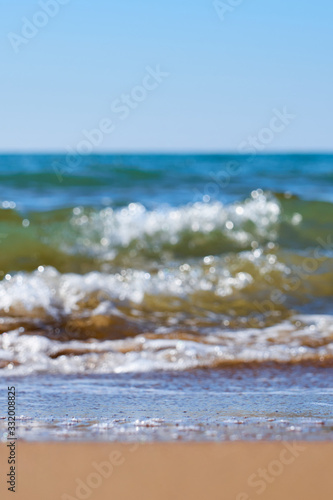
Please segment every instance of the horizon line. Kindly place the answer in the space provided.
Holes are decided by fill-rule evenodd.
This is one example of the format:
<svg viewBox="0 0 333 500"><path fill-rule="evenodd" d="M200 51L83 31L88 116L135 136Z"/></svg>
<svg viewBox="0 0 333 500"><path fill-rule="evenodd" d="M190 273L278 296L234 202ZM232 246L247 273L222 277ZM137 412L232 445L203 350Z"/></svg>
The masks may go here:
<svg viewBox="0 0 333 500"><path fill-rule="evenodd" d="M172 150L166 151L160 150L144 150L140 151L132 150L112 150L98 151L85 154L77 153L78 156L86 157L97 156L113 156L132 156L161 155L165 156L188 155L194 156L199 155L203 155L207 156L211 155L232 156L261 156L294 155L317 155L328 156L333 155L333 149L331 150L300 150L256 151L254 153L248 152L241 152L233 150ZM58 150L28 150L12 151L0 150L0 156L44 155L49 156L54 155L61 156L65 156L70 153L66 151Z"/></svg>

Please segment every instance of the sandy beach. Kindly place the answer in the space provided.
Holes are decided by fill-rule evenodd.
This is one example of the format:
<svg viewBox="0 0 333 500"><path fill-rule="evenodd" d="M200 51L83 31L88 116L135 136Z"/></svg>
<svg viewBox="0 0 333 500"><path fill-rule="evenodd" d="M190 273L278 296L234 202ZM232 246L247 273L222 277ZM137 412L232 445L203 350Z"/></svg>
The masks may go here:
<svg viewBox="0 0 333 500"><path fill-rule="evenodd" d="M327 499L333 486L331 467L333 456L333 443L297 442L274 442L194 443L114 444L100 443L30 443L18 441L17 446L17 470L15 498L19 500L44 500L103 499L131 500L208 499L249 500L257 498L273 500L301 500ZM0 485L1 499L13 498L12 493L7 491L4 477L7 472L7 447L4 443L0 447L1 479Z"/></svg>

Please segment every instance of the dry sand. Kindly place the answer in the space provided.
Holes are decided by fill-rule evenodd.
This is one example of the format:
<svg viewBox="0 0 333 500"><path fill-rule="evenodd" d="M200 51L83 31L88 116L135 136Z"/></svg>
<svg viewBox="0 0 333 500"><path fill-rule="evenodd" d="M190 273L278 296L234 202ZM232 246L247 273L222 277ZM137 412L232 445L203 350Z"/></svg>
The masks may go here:
<svg viewBox="0 0 333 500"><path fill-rule="evenodd" d="M75 499L156 500L213 499L242 500L259 499L282 500L329 500L333 494L333 443L325 442L279 443L267 442L199 443L159 443L139 445L129 445L114 443L31 443L18 441L17 446L17 472L16 493L8 492L5 477L8 470L6 444L0 444L0 498L20 500L71 500Z"/></svg>

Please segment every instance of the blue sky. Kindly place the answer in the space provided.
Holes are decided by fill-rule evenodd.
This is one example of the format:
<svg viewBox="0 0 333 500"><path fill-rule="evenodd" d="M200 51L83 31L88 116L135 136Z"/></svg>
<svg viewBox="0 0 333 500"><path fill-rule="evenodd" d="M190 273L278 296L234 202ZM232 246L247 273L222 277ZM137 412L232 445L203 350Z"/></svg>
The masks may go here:
<svg viewBox="0 0 333 500"><path fill-rule="evenodd" d="M39 0L0 0L0 49L2 72L0 151L64 151L75 148L84 138L84 131L95 129L103 119L113 120L113 130L102 137L94 147L94 151L144 152L151 151L236 151L239 144L268 126L275 110L285 108L296 117L282 132L276 133L265 146L265 151L332 151L333 81L332 55L333 43L332 17L333 5L330 0L324 0L319 3L301 0L238 0L222 2L230 7L221 20L211 0L128 1L100 0L49 0L65 4L55 5L56 15L37 15L42 9ZM125 119L111 110L111 104L140 85L147 74L147 67L158 67L168 75L127 113ZM22 31L27 21L43 24L29 40Z"/></svg>

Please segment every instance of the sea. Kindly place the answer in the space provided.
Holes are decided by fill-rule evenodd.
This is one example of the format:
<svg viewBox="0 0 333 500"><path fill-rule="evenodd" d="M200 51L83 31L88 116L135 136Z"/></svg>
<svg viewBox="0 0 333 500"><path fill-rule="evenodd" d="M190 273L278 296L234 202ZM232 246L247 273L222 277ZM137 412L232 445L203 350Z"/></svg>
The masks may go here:
<svg viewBox="0 0 333 500"><path fill-rule="evenodd" d="M0 439L7 440L6 413L7 387L16 386L17 436L24 440L187 441L260 440L333 440L333 154L228 155L224 154L101 154L95 155L23 154L0 156Z"/></svg>

